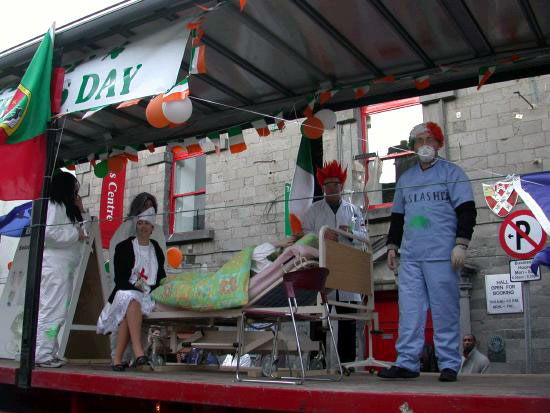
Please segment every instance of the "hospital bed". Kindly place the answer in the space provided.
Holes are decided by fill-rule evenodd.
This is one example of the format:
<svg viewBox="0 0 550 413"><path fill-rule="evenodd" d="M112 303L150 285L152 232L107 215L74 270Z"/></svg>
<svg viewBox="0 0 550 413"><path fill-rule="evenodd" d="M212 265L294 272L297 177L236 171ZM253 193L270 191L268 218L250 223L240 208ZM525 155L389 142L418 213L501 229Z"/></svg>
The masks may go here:
<svg viewBox="0 0 550 413"><path fill-rule="evenodd" d="M271 311L275 310L288 311L288 304L283 285L283 274L303 268L324 267L330 269L325 287L361 293L368 297L367 305L356 305L332 301L328 304L356 308L359 312L352 314L331 314L332 319L345 319L366 320L369 334L378 329L378 318L374 310L374 292L372 276L372 254L367 248L359 249L347 244L323 239L328 227L322 227L319 236L319 262L310 248L294 245L287 248L269 267L249 279L249 301L244 307L211 311L196 311L182 310L159 305L161 311L155 311L144 319L144 323L151 326L150 331L157 332L151 341L153 348L153 364L162 364L162 359L155 354L160 340L164 341L163 346L171 353L177 354L191 348L202 349L219 353L235 353L240 341L244 339L246 343L241 353L266 354L272 353L274 344L281 353L296 353L297 347L292 333L279 333L277 343L272 343L275 332L267 331L244 330L240 328L243 317L243 312L250 309ZM325 316L326 311L316 293L312 295L307 292L297 296L298 313ZM308 335L302 334L300 338L301 350L306 353L319 351L319 343L311 340ZM386 365L372 358L372 340L369 340L369 357L361 364L375 366ZM343 237L351 237L361 242L367 240L335 229ZM355 366L348 363L344 367L350 368Z"/></svg>

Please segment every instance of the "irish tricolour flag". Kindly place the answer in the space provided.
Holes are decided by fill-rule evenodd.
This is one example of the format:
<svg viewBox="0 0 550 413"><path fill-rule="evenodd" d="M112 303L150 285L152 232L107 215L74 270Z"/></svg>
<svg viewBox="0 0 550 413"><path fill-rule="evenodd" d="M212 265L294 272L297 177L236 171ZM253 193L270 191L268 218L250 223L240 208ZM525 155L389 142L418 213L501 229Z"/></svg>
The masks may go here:
<svg viewBox="0 0 550 413"><path fill-rule="evenodd" d="M289 219L291 228L293 233L297 233L302 232L302 227L301 223L305 212L311 204L314 193L314 179L312 158L311 149L311 141L307 138L302 136L297 158L297 163L292 183L289 207Z"/></svg>

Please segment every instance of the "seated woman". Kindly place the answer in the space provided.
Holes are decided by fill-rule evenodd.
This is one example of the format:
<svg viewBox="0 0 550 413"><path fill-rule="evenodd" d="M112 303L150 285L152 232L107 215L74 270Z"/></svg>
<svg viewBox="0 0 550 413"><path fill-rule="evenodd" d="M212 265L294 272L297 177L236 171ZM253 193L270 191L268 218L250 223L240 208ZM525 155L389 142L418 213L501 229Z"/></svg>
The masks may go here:
<svg viewBox="0 0 550 413"><path fill-rule="evenodd" d="M138 215L136 225L136 237L132 236L117 245L114 254L115 287L98 319L97 328L97 334L109 334L118 329L118 336L114 355L112 368L116 371L124 371L126 366L122 362L122 354L130 340L136 358L136 366L148 364L141 342L141 331L142 317L151 313L154 307L154 303L149 292L160 285L160 281L166 276L164 268L165 258L159 243L151 238L155 222L155 210L150 208Z"/></svg>

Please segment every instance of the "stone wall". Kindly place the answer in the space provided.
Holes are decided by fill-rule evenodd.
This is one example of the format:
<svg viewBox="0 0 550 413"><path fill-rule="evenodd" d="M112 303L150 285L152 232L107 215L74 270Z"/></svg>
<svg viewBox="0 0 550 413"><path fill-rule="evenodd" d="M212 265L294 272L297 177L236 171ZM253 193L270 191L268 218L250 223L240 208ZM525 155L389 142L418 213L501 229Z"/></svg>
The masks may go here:
<svg viewBox="0 0 550 413"><path fill-rule="evenodd" d="M550 170L550 75L483 86L479 92L474 88L456 91L456 100L447 103L446 110L449 149L448 158L462 167L472 181L478 214L477 224L472 242L468 252L468 263L477 269L477 273L471 277L472 286L470 303L472 332L477 336L482 351L487 354L487 338L495 334L504 338L506 349L506 363L492 363L491 372L523 372L525 360L523 314L488 315L486 309L485 284L484 276L488 274L509 273L509 259L500 246L497 235L502 220L489 210L483 196L481 183L492 183L510 174L520 174ZM550 280L548 270L543 270L542 281L530 282L533 350L533 372L550 372ZM514 210L527 209L525 205L519 203ZM533 105L534 109L515 92L519 93Z"/></svg>

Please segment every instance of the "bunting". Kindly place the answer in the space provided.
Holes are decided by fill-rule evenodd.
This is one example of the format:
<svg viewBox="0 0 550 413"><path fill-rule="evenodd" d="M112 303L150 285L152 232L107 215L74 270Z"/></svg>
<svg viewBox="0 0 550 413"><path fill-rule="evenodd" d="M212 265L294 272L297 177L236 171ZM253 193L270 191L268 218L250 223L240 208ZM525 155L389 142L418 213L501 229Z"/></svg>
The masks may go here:
<svg viewBox="0 0 550 413"><path fill-rule="evenodd" d="M309 118L313 116L313 111L315 104L315 95L310 95L306 97L306 106L303 112L304 115Z"/></svg>
<svg viewBox="0 0 550 413"><path fill-rule="evenodd" d="M257 132L260 137L265 137L270 135L270 131L266 122L265 119L262 118L251 122L252 126L256 129Z"/></svg>
<svg viewBox="0 0 550 413"><path fill-rule="evenodd" d="M418 90L422 90L428 88L430 85L430 78L427 74L426 76L422 76L415 79L415 88Z"/></svg>
<svg viewBox="0 0 550 413"><path fill-rule="evenodd" d="M491 66L489 67L482 67L479 71L478 83L477 90L480 90L481 87L486 84L486 83L491 76L492 76L496 69L496 66Z"/></svg>
<svg viewBox="0 0 550 413"><path fill-rule="evenodd" d="M201 146L198 142L196 138L197 137L189 137L184 140L184 145L189 155L199 154L203 152Z"/></svg>
<svg viewBox="0 0 550 413"><path fill-rule="evenodd" d="M202 74L206 73L205 56L205 45L201 45L192 48L191 53L191 61L189 71L190 74Z"/></svg>
<svg viewBox="0 0 550 413"><path fill-rule="evenodd" d="M241 128L238 126L229 128L228 132L229 146L230 152L233 154L239 153L245 151L247 147L243 137Z"/></svg>
<svg viewBox="0 0 550 413"><path fill-rule="evenodd" d="M162 102L169 102L178 101L186 99L189 95L189 90L188 77L187 77L173 87L168 92L163 95Z"/></svg>

